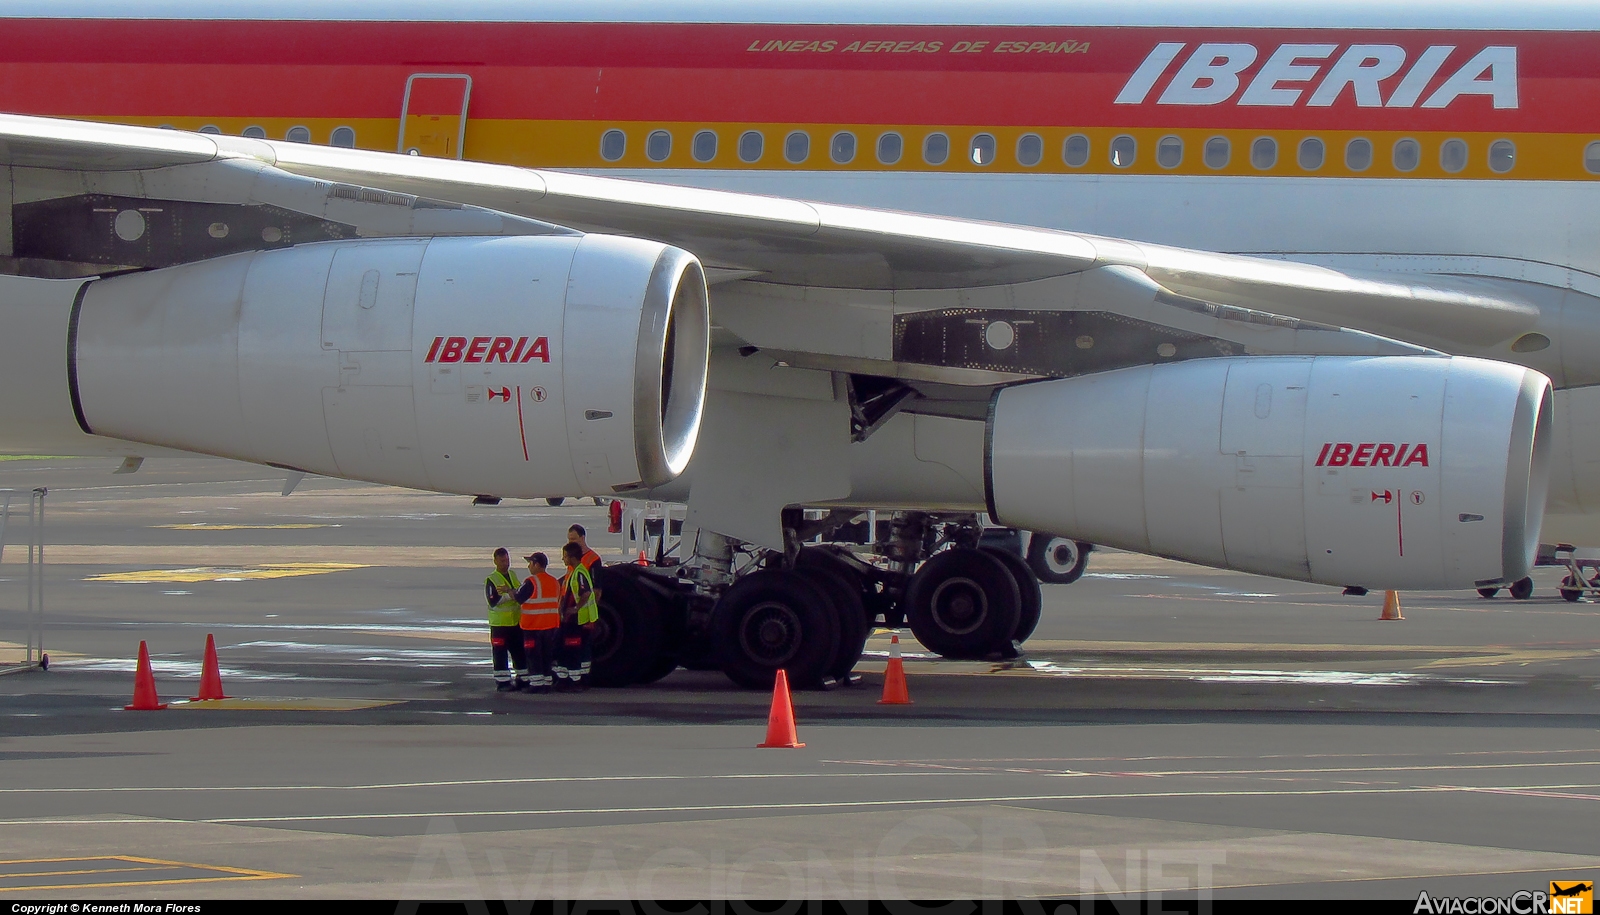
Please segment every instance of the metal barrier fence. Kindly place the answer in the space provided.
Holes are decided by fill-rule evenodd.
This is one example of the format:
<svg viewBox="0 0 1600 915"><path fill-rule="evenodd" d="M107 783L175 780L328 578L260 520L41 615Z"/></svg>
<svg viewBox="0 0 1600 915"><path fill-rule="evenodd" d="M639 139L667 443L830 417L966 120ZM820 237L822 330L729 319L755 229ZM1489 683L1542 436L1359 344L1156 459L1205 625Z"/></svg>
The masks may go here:
<svg viewBox="0 0 1600 915"><path fill-rule="evenodd" d="M19 614L20 639L17 643L0 642L0 672L48 666L48 658L44 649L44 527L46 488L40 487L26 493L28 501L25 515L14 503L20 493L16 490L0 489L0 562L2 562L9 536L15 533L17 522L25 520L27 541L26 609ZM0 636L11 635L1 631Z"/></svg>

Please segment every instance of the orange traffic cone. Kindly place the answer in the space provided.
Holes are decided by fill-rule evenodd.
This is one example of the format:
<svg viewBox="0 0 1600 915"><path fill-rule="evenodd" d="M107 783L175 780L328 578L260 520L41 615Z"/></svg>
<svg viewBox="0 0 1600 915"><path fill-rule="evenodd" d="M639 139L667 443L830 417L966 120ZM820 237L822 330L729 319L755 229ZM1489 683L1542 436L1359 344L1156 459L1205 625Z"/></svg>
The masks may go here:
<svg viewBox="0 0 1600 915"><path fill-rule="evenodd" d="M765 742L758 744L758 748L804 748L804 743L798 742L795 720L788 682L785 670L779 669L777 673L769 718L768 729Z"/></svg>
<svg viewBox="0 0 1600 915"><path fill-rule="evenodd" d="M641 566L647 566L651 564L647 557L646 550L642 548L641 549L635 564Z"/></svg>
<svg viewBox="0 0 1600 915"><path fill-rule="evenodd" d="M157 710L166 709L166 705L159 702L146 643L142 639L139 648L133 704L125 706L125 710Z"/></svg>
<svg viewBox="0 0 1600 915"><path fill-rule="evenodd" d="M213 635L208 632L199 695L192 697L192 701L219 700L229 698L223 692L220 676L220 670Z"/></svg>
<svg viewBox="0 0 1600 915"><path fill-rule="evenodd" d="M877 704L913 704L909 696L904 671L898 634L891 636L890 655L887 665L883 693Z"/></svg>
<svg viewBox="0 0 1600 915"><path fill-rule="evenodd" d="M1386 590L1382 614L1379 620L1404 620L1401 609L1397 590Z"/></svg>

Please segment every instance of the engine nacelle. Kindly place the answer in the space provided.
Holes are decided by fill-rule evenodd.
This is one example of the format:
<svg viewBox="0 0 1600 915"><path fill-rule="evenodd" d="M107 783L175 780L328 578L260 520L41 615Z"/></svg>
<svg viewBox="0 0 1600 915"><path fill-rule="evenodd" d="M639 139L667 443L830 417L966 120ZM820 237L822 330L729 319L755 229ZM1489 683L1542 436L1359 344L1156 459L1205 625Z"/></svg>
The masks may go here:
<svg viewBox="0 0 1600 915"><path fill-rule="evenodd" d="M990 512L1000 523L1215 566L1298 580L1389 589L1454 588L1513 581L1527 574L1535 555L1549 477L1550 382L1545 376L1519 366L1461 357L1244 357L1195 360L1007 388L998 393L991 409L986 477Z"/></svg>
<svg viewBox="0 0 1600 915"><path fill-rule="evenodd" d="M705 281L699 262L681 249L635 239L592 235L378 240L321 243L240 255L93 282L79 296L69 332L69 383L79 423L85 432L335 476L440 491L515 497L609 493L664 484L681 472L693 451L704 401L710 323Z"/></svg>

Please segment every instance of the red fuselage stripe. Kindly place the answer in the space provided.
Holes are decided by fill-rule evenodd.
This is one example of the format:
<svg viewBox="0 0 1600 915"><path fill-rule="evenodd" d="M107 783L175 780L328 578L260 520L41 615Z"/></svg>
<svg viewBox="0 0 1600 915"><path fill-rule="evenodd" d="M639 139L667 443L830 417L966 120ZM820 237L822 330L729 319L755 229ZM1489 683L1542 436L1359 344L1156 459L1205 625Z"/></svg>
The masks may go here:
<svg viewBox="0 0 1600 915"><path fill-rule="evenodd" d="M0 20L8 40L0 48L0 111L83 117L396 117L406 76L415 72L459 72L473 76L471 117L487 119L1159 127L1546 132L1600 132L1600 36L1592 33L1195 28L792 26L608 23L452 23L51 20ZM1408 68L1430 47L1455 47L1424 90L1426 98L1480 49L1500 45L1517 48L1518 105L1496 109L1486 95L1463 96L1444 108L1358 106L1351 91L1328 107L1309 107L1310 91L1351 44L1391 44L1404 50ZM1203 42L1249 44L1259 56L1237 75L1247 85L1283 44L1325 44L1335 48L1306 80L1281 84L1304 90L1299 103L1283 107L1241 105L1238 96L1220 104L1186 106L1157 103L1184 59ZM1117 94L1160 42L1182 43L1185 49L1140 104L1114 104ZM1405 68L1382 80L1383 93L1391 96L1405 75ZM954 52L964 42L977 49Z"/></svg>

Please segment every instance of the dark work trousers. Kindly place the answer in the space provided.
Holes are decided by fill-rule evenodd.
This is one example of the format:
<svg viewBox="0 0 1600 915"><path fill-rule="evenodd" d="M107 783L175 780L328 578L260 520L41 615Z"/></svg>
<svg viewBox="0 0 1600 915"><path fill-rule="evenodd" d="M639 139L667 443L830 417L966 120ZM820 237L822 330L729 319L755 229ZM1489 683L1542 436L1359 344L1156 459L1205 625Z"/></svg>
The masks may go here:
<svg viewBox="0 0 1600 915"><path fill-rule="evenodd" d="M500 683L512 682L514 671L519 671L525 668L523 640L523 630L518 626L490 626L494 679Z"/></svg>
<svg viewBox="0 0 1600 915"><path fill-rule="evenodd" d="M557 648L560 637L560 630L555 628L537 630L522 630L526 663L523 668L527 682L536 687L546 687L553 686L555 661Z"/></svg>
<svg viewBox="0 0 1600 915"><path fill-rule="evenodd" d="M561 641L561 645L555 668L556 678L567 678L574 685L586 682L591 669L592 647L592 626L580 626L573 618L564 620L559 630Z"/></svg>

